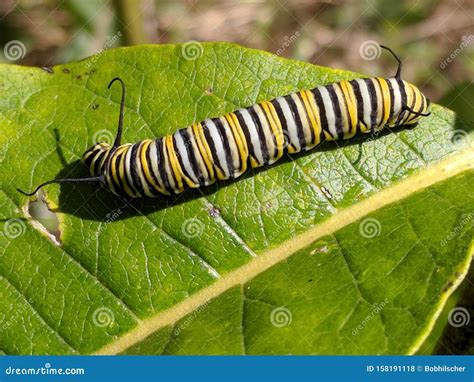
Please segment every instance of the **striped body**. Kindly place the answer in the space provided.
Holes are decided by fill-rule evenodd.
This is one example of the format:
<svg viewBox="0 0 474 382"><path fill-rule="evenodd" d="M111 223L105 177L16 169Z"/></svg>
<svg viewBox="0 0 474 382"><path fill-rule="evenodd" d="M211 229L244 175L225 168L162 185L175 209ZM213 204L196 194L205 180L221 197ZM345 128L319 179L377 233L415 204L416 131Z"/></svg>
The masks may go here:
<svg viewBox="0 0 474 382"><path fill-rule="evenodd" d="M218 118L211 118L155 140L146 140L133 144L125 144L113 149L106 143L97 143L83 155L83 161L89 167L92 176L103 175L108 189L117 194L132 197L168 195L182 192L188 187L193 188L210 185L216 181L239 177L250 167L254 168L274 163L286 153L292 154L313 148L325 140L348 139L360 132L367 133L398 125L414 125L420 116L403 109L403 105L408 105L411 109L420 113L427 110L429 102L415 86L396 78L367 78L340 82L294 93L232 112Z"/></svg>

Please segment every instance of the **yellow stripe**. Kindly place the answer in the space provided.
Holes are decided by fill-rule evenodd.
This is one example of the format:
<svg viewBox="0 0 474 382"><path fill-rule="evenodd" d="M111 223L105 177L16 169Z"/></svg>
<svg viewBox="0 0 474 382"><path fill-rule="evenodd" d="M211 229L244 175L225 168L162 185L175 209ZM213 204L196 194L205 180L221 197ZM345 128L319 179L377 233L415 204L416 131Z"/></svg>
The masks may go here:
<svg viewBox="0 0 474 382"><path fill-rule="evenodd" d="M140 156L140 161L143 172L149 184L151 184L155 189L156 190L161 193L165 193L165 190L156 183L150 172L150 171L146 157L146 153L149 146L152 142L152 140L145 140L142 145L141 147Z"/></svg>
<svg viewBox="0 0 474 382"><path fill-rule="evenodd" d="M182 171L177 159L176 154L173 143L172 135L168 135L164 137L168 155L168 159L170 163L171 168L174 175L174 178L178 192L182 192L184 190L183 183Z"/></svg>
<svg viewBox="0 0 474 382"><path fill-rule="evenodd" d="M385 79L377 77L377 82L379 85L381 89L383 96L383 117L381 122L379 126L384 126L388 121L390 113L390 93L388 85Z"/></svg>
<svg viewBox="0 0 474 382"><path fill-rule="evenodd" d="M301 91L300 93L303 101L304 107L311 123L315 138L313 142L314 145L318 144L320 140L320 124L319 113L315 110L314 105L317 108L316 102L313 94L309 91Z"/></svg>
<svg viewBox="0 0 474 382"><path fill-rule="evenodd" d="M410 88L413 94L413 106L409 106L415 111L421 106L422 100L421 96L419 97L417 96L418 94L415 90L413 86L410 85ZM418 116L414 114L409 118L410 119L406 122L411 122L416 119L417 119Z"/></svg>
<svg viewBox="0 0 474 382"><path fill-rule="evenodd" d="M238 148L242 165L240 171L245 172L247 168L247 164L248 150L245 139L242 140L242 137L240 133L240 128L237 128L234 118L236 119L236 116L232 113L228 113L224 115L224 116L228 123L231 128L236 144ZM238 125L238 120L237 123Z"/></svg>
<svg viewBox="0 0 474 382"><path fill-rule="evenodd" d="M191 127L193 131L195 140L197 144L199 151L208 171L209 176L210 180L214 180L214 168L211 154L203 133L203 129L201 123L197 124L193 124ZM206 146L203 142L203 139L205 143L206 141Z"/></svg>
<svg viewBox="0 0 474 382"><path fill-rule="evenodd" d="M340 82L340 87L345 100L346 101L347 109L349 113L350 120L349 133L343 137L347 139L352 137L356 134L357 118L357 114L356 116L357 111L355 94L352 85L347 81Z"/></svg>
<svg viewBox="0 0 474 382"><path fill-rule="evenodd" d="M274 120L273 113L277 114L275 110L271 103L267 101L264 101L259 104L267 117L269 123L277 144L277 155L276 159L280 158L283 154L284 138L283 133L279 119L277 118L278 123Z"/></svg>
<svg viewBox="0 0 474 382"><path fill-rule="evenodd" d="M119 165L119 174L122 186L127 194L132 197L135 196L134 192L129 188L126 182L125 177L125 158L128 152L128 151L131 147L131 145L130 145L119 148L116 155L120 155L121 153L121 157ZM113 171L114 171L115 166L112 167Z"/></svg>

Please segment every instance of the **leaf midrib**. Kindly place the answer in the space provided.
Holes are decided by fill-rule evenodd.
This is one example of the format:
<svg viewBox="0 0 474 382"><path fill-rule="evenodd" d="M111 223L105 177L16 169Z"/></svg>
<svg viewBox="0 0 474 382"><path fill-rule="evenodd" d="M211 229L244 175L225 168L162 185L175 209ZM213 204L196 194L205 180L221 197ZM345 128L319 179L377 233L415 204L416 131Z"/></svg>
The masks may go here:
<svg viewBox="0 0 474 382"><path fill-rule="evenodd" d="M159 312L149 318L140 321L137 326L114 341L97 350L94 354L117 354L123 351L144 339L159 329L172 324L191 313L200 306L235 286L244 284L271 267L279 263L322 237L335 232L373 212L403 199L430 186L474 168L474 152L471 147L468 148L415 174L410 177L392 185L356 204L341 210L337 213L318 225L291 239L284 242L279 246L263 252L243 266L228 273L210 285L186 299L170 308ZM410 353L414 352L423 341L428 331L424 330L411 348ZM446 292L445 299L455 289L463 277L460 277ZM428 328L432 327L437 317L436 313L428 324ZM445 300L440 302L440 310L444 304Z"/></svg>

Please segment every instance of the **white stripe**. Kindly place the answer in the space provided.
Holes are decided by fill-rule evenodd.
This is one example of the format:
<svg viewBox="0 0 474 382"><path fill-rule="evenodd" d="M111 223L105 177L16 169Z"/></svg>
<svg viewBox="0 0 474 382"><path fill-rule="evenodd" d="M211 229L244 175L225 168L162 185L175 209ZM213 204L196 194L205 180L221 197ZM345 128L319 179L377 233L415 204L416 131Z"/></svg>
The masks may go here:
<svg viewBox="0 0 474 382"><path fill-rule="evenodd" d="M226 118L222 116L219 119L223 125L224 129L230 149L233 162L232 164L233 174L234 177L238 177L242 172L240 171L241 165L240 157L238 149L237 144L233 135L231 127L228 122Z"/></svg>
<svg viewBox="0 0 474 382"><path fill-rule="evenodd" d="M258 117L263 130L269 156L268 164L273 164L278 158L275 156L277 155L276 150L276 146L273 137L272 131L270 126L260 105L256 104L253 107Z"/></svg>
<svg viewBox="0 0 474 382"><path fill-rule="evenodd" d="M230 173L229 172L225 155L225 150L223 142L221 138L218 130L214 122L210 119L206 119L203 123L207 128L212 140L213 140L217 158L218 158L219 164L220 169L222 170L224 174L226 179L230 177Z"/></svg>
<svg viewBox="0 0 474 382"><path fill-rule="evenodd" d="M156 140L153 140L149 148L150 162L150 166L151 168L149 169L154 175L157 181L158 185L161 190L160 192L163 192L167 189L165 188L163 180L159 171L158 162L157 157L158 159L158 155L156 147Z"/></svg>
<svg viewBox="0 0 474 382"><path fill-rule="evenodd" d="M190 137L191 149L193 150L194 154L202 175L204 179L204 185L208 185L212 183L214 180L209 178L211 177L210 176L208 170L199 150L192 127L191 126L187 128L187 131Z"/></svg>
<svg viewBox="0 0 474 382"><path fill-rule="evenodd" d="M132 161L131 155L133 147L129 147L127 150L125 157L125 164L124 162L125 168L125 176L128 180L128 185L127 185L132 193L135 193L135 188L140 186L141 185L136 185L133 181L131 175L131 159ZM137 190L138 194L137 196L142 196L141 193L142 190L139 189ZM120 181L120 174L118 173L117 175ZM130 185L134 186L132 187L128 186Z"/></svg>
<svg viewBox="0 0 474 382"><path fill-rule="evenodd" d="M289 136L286 138L290 140L287 143L294 147L297 152L301 151L301 148L298 136L298 132L297 125L287 101L284 97L278 97L276 100L279 104L282 110L286 122L288 134Z"/></svg>
<svg viewBox="0 0 474 382"><path fill-rule="evenodd" d="M264 163L263 155L260 141L258 133L258 128L255 123L247 109L239 109L238 111L240 112L245 122L245 126L248 130L251 142L253 149L254 159L258 162L261 167Z"/></svg>
<svg viewBox="0 0 474 382"><path fill-rule="evenodd" d="M371 124L370 123L371 105L370 94L369 94L367 86L364 80L360 79L356 80L359 85L360 91L362 97L363 107L363 121L368 130L365 131L370 131ZM360 129L363 129L362 125Z"/></svg>
<svg viewBox="0 0 474 382"><path fill-rule="evenodd" d="M154 195L150 190L148 186L148 184L144 176L144 172L141 163L140 157L141 149L144 144L147 141L142 141L139 145L137 152L137 155L135 159L137 164L137 168L138 176L141 182L145 195L150 196L148 197L153 197Z"/></svg>
<svg viewBox="0 0 474 382"><path fill-rule="evenodd" d="M176 144L175 148L182 160L182 161L179 163L183 165L186 172L186 174L183 174L184 176L189 175L191 181L197 184L199 184L197 174L193 171L187 151L185 143L183 138L179 132L174 133L175 144Z"/></svg>
<svg viewBox="0 0 474 382"><path fill-rule="evenodd" d="M162 137L162 152L164 160L164 169L166 173L169 183L170 187L172 188L173 192L178 193L179 191L174 177L174 173L172 168L171 165L168 154L167 146L166 144L167 136Z"/></svg>
<svg viewBox="0 0 474 382"><path fill-rule="evenodd" d="M337 139L338 135L336 128L336 119L332 102L328 91L325 86L321 86L317 88L320 92L322 100L324 105L328 128L329 131L334 138Z"/></svg>

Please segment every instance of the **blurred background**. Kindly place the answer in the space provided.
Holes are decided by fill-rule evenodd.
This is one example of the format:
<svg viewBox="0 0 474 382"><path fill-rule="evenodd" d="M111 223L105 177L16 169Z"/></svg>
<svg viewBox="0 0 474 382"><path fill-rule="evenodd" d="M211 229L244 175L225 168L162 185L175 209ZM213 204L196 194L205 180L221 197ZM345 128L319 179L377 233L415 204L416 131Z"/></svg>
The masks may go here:
<svg viewBox="0 0 474 382"><path fill-rule="evenodd" d="M46 67L81 59L114 47L150 43L157 44L185 42L190 40L207 41L230 41L283 56L320 65L350 70L368 75L388 76L394 73L396 65L392 57L373 48L379 43L387 44L400 55L404 62L403 78L417 85L431 100L453 109L463 118L474 122L474 0L223 0L217 1L203 0L0 0L0 61L16 64ZM472 268L464 283L448 301L435 327L417 354L474 354L474 324L461 330L447 325L449 311L457 305L474 309L474 271ZM50 231L58 237L58 219L41 199L31 203L28 211Z"/></svg>
<svg viewBox="0 0 474 382"><path fill-rule="evenodd" d="M370 75L388 75L393 73L396 64L389 55L368 54L362 51L370 48L370 41L390 45L404 60L404 78L418 85L430 99L450 107L469 119L474 121L474 0L223 0L219 1L196 0L1 0L0 5L0 45L4 50L1 60L24 65L48 66L81 59L112 47L151 43L159 44L183 42L191 40L206 41L230 41L284 56L321 65L351 70ZM8 60L5 52L10 42L19 40L25 48L21 53L16 52L15 60Z"/></svg>

